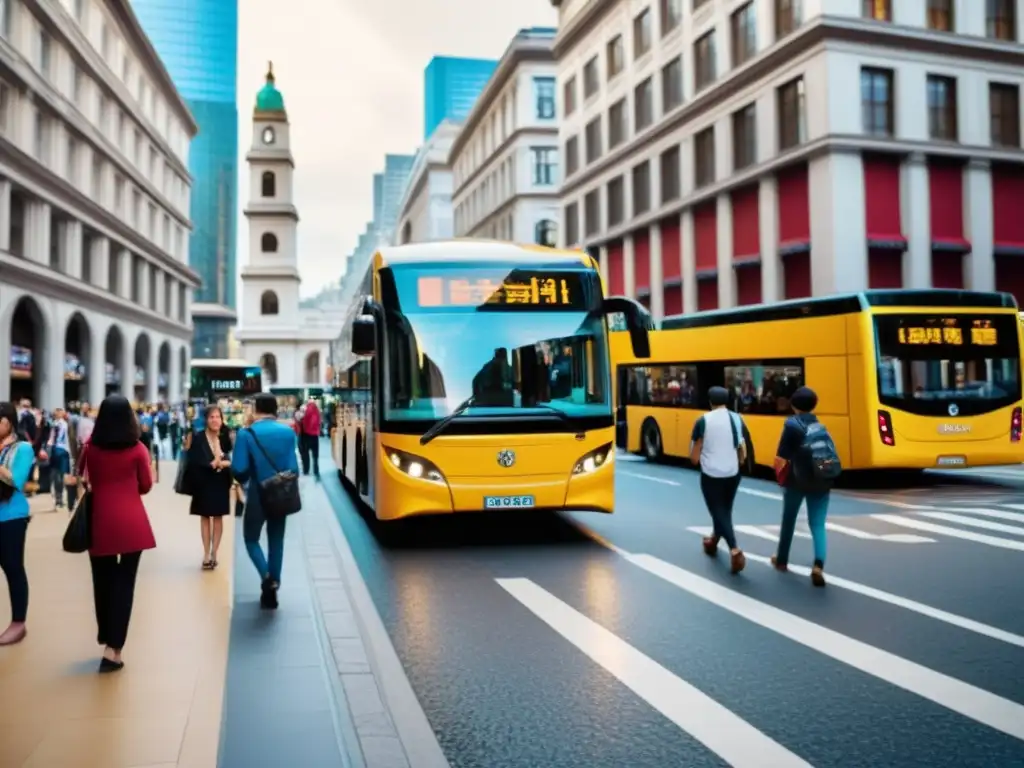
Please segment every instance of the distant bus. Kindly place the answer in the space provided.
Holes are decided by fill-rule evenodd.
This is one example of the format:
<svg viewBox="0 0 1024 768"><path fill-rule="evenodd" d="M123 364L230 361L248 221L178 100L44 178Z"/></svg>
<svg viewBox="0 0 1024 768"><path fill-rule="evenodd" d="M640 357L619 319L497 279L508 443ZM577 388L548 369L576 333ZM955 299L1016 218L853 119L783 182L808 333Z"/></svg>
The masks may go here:
<svg viewBox="0 0 1024 768"><path fill-rule="evenodd" d="M251 398L262 391L262 372L260 367L243 360L219 359L193 359L191 367L189 397L193 400L204 400L208 402L216 402L222 399L242 399Z"/></svg>
<svg viewBox="0 0 1024 768"><path fill-rule="evenodd" d="M645 356L650 316L640 304L628 298L605 297L596 263L587 253L488 241L456 240L393 247L376 253L364 285L367 290L354 301L335 349L335 393L339 396L333 455L347 485L384 521L412 516L500 509L614 511L614 417L608 349L608 314L624 313L633 332L632 355Z"/></svg>
<svg viewBox="0 0 1024 768"><path fill-rule="evenodd" d="M612 356L617 369L617 412L622 446L651 458L688 456L693 424L708 409L707 390L714 385L726 387L749 429L755 464L771 467L792 393L805 383L819 394L817 413L833 434L844 468L913 470L1011 464L1024 462L1022 436L1021 329L1016 301L1010 294L947 290L873 290L855 294L828 296L668 317L650 337L652 356L646 360L633 359L627 333L612 333Z"/></svg>

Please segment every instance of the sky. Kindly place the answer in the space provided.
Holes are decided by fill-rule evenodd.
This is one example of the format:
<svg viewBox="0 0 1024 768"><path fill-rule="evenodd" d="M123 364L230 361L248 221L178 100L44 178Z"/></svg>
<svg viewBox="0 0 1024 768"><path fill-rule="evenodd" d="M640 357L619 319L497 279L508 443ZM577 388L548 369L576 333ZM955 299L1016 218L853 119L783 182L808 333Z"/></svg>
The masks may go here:
<svg viewBox="0 0 1024 768"><path fill-rule="evenodd" d="M263 84L268 60L273 61L277 85L282 92L291 125L292 149L296 165L295 200L299 213L299 266L303 279L302 296L311 296L339 277L345 259L372 214L372 173L382 170L384 153L414 154L423 139L423 71L433 54L498 59L517 30L531 26L556 26L557 15L549 0L291 0L239 0L239 94L240 150L244 157L252 141L251 112L256 93ZM239 216L238 263L243 266L249 253L248 224ZM248 168L241 161L240 208L247 204Z"/></svg>

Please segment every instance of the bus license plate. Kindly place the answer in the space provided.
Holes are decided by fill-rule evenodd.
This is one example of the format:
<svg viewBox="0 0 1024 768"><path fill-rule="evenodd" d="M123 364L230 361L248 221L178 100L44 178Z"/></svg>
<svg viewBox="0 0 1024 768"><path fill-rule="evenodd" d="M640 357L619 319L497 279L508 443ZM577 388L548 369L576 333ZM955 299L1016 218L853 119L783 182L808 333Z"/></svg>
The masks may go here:
<svg viewBox="0 0 1024 768"><path fill-rule="evenodd" d="M513 508L531 508L535 506L534 496L484 496L484 505L485 509Z"/></svg>
<svg viewBox="0 0 1024 768"><path fill-rule="evenodd" d="M959 467L966 466L967 461L965 456L941 456L937 458L937 466L944 467Z"/></svg>

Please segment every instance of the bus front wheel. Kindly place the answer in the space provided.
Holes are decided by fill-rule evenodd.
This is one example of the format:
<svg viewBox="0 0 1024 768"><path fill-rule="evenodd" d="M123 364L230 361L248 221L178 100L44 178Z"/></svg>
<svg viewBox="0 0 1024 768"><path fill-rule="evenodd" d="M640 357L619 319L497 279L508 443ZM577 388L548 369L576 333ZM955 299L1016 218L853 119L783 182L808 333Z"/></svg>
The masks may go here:
<svg viewBox="0 0 1024 768"><path fill-rule="evenodd" d="M656 461L662 458L663 452L663 446L660 431L656 423L653 419L649 419L644 422L641 431L641 439L642 449L645 456L649 461Z"/></svg>

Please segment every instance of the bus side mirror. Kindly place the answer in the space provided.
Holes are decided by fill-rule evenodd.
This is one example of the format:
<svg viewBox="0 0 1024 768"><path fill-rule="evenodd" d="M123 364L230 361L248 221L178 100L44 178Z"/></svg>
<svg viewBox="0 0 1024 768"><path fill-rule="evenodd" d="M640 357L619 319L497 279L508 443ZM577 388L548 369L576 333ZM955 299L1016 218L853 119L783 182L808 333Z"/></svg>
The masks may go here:
<svg viewBox="0 0 1024 768"><path fill-rule="evenodd" d="M352 352L356 355L366 357L372 356L375 352L376 333L375 322L373 315L360 315L353 320L352 333Z"/></svg>
<svg viewBox="0 0 1024 768"><path fill-rule="evenodd" d="M649 331L654 330L653 318L648 310L638 302L630 298L624 297L611 297L603 299L602 310L603 315L623 314L627 329L629 333L633 355L640 360L650 358L651 354Z"/></svg>

